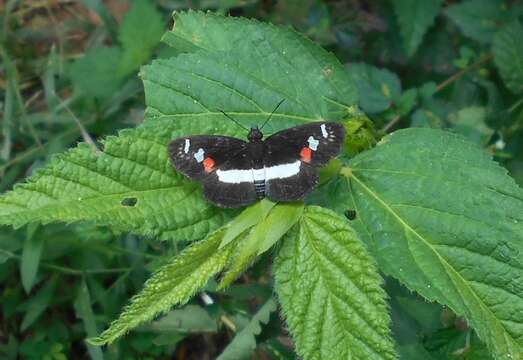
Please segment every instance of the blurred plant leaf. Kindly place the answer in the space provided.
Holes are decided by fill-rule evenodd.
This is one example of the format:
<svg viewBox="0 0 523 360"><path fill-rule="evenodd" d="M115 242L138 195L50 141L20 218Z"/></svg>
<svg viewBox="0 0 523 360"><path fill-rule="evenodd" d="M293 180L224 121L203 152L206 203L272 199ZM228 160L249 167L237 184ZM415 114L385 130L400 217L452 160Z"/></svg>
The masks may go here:
<svg viewBox="0 0 523 360"><path fill-rule="evenodd" d="M27 228L20 264L20 269L22 284L26 293L29 293L34 285L40 262L41 255L45 239L37 233L38 225L36 224L30 224Z"/></svg>
<svg viewBox="0 0 523 360"><path fill-rule="evenodd" d="M207 237L206 239L192 245L184 250L180 255L176 256L168 263L157 270L146 282L142 291L131 299L130 304L126 306L120 316L98 337L89 339L90 344L99 345L109 344L139 325L152 319L159 314L167 311L175 305L186 303L196 292L204 286L211 277L221 271L225 266L234 248L234 242L220 249L219 246L225 233L225 229L220 229Z"/></svg>
<svg viewBox="0 0 523 360"><path fill-rule="evenodd" d="M277 294L287 323L296 345L297 353L305 359L346 359L350 358L373 359L396 359L395 352L390 333L385 293L381 287L382 280L371 259L367 254L363 245L345 219L329 210L309 205L305 210L300 222L288 233L276 258L274 268Z"/></svg>
<svg viewBox="0 0 523 360"><path fill-rule="evenodd" d="M176 309L169 312L161 318L144 327L145 329L157 332L180 332L184 333L203 332L216 332L218 329L216 320L212 318L206 310L200 306L194 305L187 305L180 309Z"/></svg>
<svg viewBox="0 0 523 360"><path fill-rule="evenodd" d="M117 73L118 66L122 55L121 50L117 47L98 47L90 50L81 58L73 62L69 68L69 74L76 89L87 96L105 99L110 97L121 87L121 79Z"/></svg>
<svg viewBox="0 0 523 360"><path fill-rule="evenodd" d="M92 337L98 335L98 330L96 324L96 322L91 304L91 297L86 283L82 280L79 287L77 296L75 300L74 305L75 311L78 317L82 320L85 331L88 337ZM104 360L102 349L86 342L87 349L91 359L94 360Z"/></svg>
<svg viewBox="0 0 523 360"><path fill-rule="evenodd" d="M516 21L504 26L500 31L496 33L493 40L492 49L494 56L494 60L506 85L513 93L518 94L523 93L523 30L522 24Z"/></svg>
<svg viewBox="0 0 523 360"><path fill-rule="evenodd" d="M358 90L360 105L363 110L368 113L378 113L388 109L394 101L400 97L401 93L401 84L397 75L386 69L380 69L373 66L362 63L354 63L348 65L349 72Z"/></svg>
<svg viewBox="0 0 523 360"><path fill-rule="evenodd" d="M519 214L523 213L523 192L499 165L492 161L488 155L458 135L431 129L410 129L399 131L383 138L377 147L352 159L350 170L341 170L348 176L352 202L346 205L356 209L358 217L351 222L379 262L382 271L397 278L410 289L416 291L430 301L437 301L448 306L457 314L465 317L497 358L519 358L523 356L523 270L523 261L520 255L523 251L523 219Z"/></svg>
<svg viewBox="0 0 523 360"><path fill-rule="evenodd" d="M118 68L118 75L125 76L131 73L137 69L151 57L153 48L159 43L164 30L165 25L161 15L156 9L152 2L145 0L138 0L133 3L131 10L127 12L121 25L119 31L119 39L122 49L122 55Z"/></svg>
<svg viewBox="0 0 523 360"><path fill-rule="evenodd" d="M455 23L465 35L481 43L490 43L494 34L498 29L500 25L506 22L510 17L509 9L503 0L469 0L448 6L445 10L446 15Z"/></svg>
<svg viewBox="0 0 523 360"><path fill-rule="evenodd" d="M408 57L412 57L416 52L422 41L423 37L428 29L434 22L434 20L438 13L442 3L442 0L394 0L393 4L403 40L403 45Z"/></svg>
<svg viewBox="0 0 523 360"><path fill-rule="evenodd" d="M486 121L486 108L482 107L470 107L459 110L456 115L449 117L454 131L463 135L472 141L482 146L486 145L494 133L494 130L487 126Z"/></svg>
<svg viewBox="0 0 523 360"><path fill-rule="evenodd" d="M256 349L256 335L261 334L261 324L266 324L269 322L270 314L275 311L276 311L277 307L276 303L273 298L269 298L267 301L252 318L248 324L239 332L235 336L231 342L218 357L217 360L233 360L250 359L254 350Z"/></svg>
<svg viewBox="0 0 523 360"><path fill-rule="evenodd" d="M52 278L45 283L45 284L37 293L28 300L19 306L18 310L24 310L25 312L22 322L19 329L23 332L32 326L38 319L42 315L49 305L52 299L56 286L56 278Z"/></svg>

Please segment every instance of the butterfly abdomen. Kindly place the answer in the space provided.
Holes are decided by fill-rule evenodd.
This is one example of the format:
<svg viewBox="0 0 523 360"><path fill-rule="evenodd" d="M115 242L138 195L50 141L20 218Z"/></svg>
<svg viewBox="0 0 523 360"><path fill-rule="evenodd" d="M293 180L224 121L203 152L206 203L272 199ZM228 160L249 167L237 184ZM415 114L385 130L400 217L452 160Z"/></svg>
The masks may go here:
<svg viewBox="0 0 523 360"><path fill-rule="evenodd" d="M258 198L262 198L265 197L265 180L256 180L255 182L254 180L255 190L258 197Z"/></svg>

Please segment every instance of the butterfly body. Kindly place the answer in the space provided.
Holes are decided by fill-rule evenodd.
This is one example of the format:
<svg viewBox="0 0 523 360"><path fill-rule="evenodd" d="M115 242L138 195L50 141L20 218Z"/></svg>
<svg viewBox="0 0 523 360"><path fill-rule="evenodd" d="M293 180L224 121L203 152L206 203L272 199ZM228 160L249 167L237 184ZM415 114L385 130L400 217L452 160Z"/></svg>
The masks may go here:
<svg viewBox="0 0 523 360"><path fill-rule="evenodd" d="M264 140L262 132L257 128L252 128L247 136L248 142L233 137L200 135L177 138L169 144L169 154L172 163L177 170L192 179L202 181L204 189L204 195L208 200L221 207L237 207L250 204L265 196L274 201L293 201L301 199L314 189L318 181L317 167L325 164L340 152L344 137L344 130L342 125L332 122L318 122L294 127L275 133Z"/></svg>

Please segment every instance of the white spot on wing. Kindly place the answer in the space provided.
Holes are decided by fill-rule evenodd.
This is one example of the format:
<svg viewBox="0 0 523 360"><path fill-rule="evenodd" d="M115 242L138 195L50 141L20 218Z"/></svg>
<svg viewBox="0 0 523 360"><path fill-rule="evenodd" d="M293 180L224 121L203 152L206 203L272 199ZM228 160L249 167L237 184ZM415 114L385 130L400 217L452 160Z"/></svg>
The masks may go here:
<svg viewBox="0 0 523 360"><path fill-rule="evenodd" d="M295 162L286 164L283 164L265 168L266 176L266 180L268 181L273 179L277 179L286 178L293 176L299 173L301 164L300 159Z"/></svg>
<svg viewBox="0 0 523 360"><path fill-rule="evenodd" d="M319 140L316 140L313 136L309 136L308 140L309 148L314 151L316 151L318 147L319 143Z"/></svg>
<svg viewBox="0 0 523 360"><path fill-rule="evenodd" d="M322 132L322 136L325 138L329 137L328 136L328 133L326 129L326 125L324 124L323 123L320 127Z"/></svg>
<svg viewBox="0 0 523 360"><path fill-rule="evenodd" d="M198 163L202 162L204 159L204 150L201 148L199 148L197 152L194 155L194 157Z"/></svg>
<svg viewBox="0 0 523 360"><path fill-rule="evenodd" d="M189 151L190 147L190 141L189 139L185 139L184 153L185 151L186 155Z"/></svg>
<svg viewBox="0 0 523 360"><path fill-rule="evenodd" d="M253 169L247 169L245 170L217 170L216 173L220 182L238 184L236 183L249 182L254 182Z"/></svg>
<svg viewBox="0 0 523 360"><path fill-rule="evenodd" d="M288 178L299 173L301 164L300 159L295 162L286 164L282 164L270 167L266 167L261 169L230 170L217 170L216 173L220 182L237 184L244 182L251 182L262 180L268 181L274 179Z"/></svg>

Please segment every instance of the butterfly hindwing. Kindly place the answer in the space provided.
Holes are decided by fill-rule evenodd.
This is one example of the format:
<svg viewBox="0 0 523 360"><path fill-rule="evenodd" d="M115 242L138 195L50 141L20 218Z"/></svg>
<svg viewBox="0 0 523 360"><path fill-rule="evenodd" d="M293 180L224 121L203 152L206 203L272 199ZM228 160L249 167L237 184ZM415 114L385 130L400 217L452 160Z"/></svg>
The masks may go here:
<svg viewBox="0 0 523 360"><path fill-rule="evenodd" d="M343 144L345 133L344 129L342 125L334 122L314 122L307 124L294 127L278 132L270 136L265 140L266 148L266 157L270 159L272 158L281 161L285 160L289 161L299 159L313 166L318 166L325 165L332 158L339 154Z"/></svg>
<svg viewBox="0 0 523 360"><path fill-rule="evenodd" d="M299 200L312 191L318 182L318 175L316 167L326 164L329 160L340 153L345 133L342 125L332 122L317 122L295 127L278 132L267 138L265 142L265 156L264 160L267 177L265 193L268 198L275 201L288 201Z"/></svg>
<svg viewBox="0 0 523 360"><path fill-rule="evenodd" d="M317 171L314 167L307 163L299 162L299 171L297 174L287 177L268 179L265 184L265 195L273 201L294 201L302 199L305 196L312 191L317 184L319 179ZM267 171L271 173L270 166Z"/></svg>
<svg viewBox="0 0 523 360"><path fill-rule="evenodd" d="M236 138L224 136L216 136L198 135L178 138L169 144L169 155L172 163L177 170L192 179L197 180L201 180L216 169L230 160L236 157L240 152L245 151L247 144L246 142Z"/></svg>

